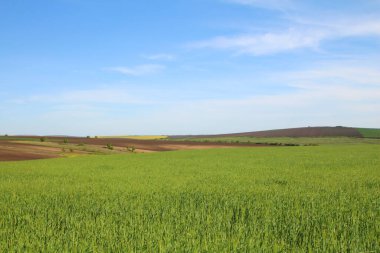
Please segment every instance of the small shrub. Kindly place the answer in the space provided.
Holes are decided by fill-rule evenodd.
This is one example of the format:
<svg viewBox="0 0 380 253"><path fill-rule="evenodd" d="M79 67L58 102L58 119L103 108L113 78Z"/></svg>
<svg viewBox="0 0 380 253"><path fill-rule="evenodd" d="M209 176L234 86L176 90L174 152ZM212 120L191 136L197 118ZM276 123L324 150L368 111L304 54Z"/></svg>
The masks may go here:
<svg viewBox="0 0 380 253"><path fill-rule="evenodd" d="M83 143L79 143L78 146L84 146L84 144Z"/></svg>
<svg viewBox="0 0 380 253"><path fill-rule="evenodd" d="M64 148L62 148L62 152L66 152L66 149Z"/></svg>
<svg viewBox="0 0 380 253"><path fill-rule="evenodd" d="M75 151L71 148L70 147L70 152L71 152Z"/></svg>
<svg viewBox="0 0 380 253"><path fill-rule="evenodd" d="M68 143L68 139L66 138L62 141L66 144Z"/></svg>
<svg viewBox="0 0 380 253"><path fill-rule="evenodd" d="M106 145L107 149L111 150L115 149L114 148L112 144L108 144Z"/></svg>
<svg viewBox="0 0 380 253"><path fill-rule="evenodd" d="M285 143L284 146L301 146L299 144L291 143Z"/></svg>
<svg viewBox="0 0 380 253"><path fill-rule="evenodd" d="M133 146L131 147L127 147L127 150L130 152L134 153L135 151L135 147Z"/></svg>
<svg viewBox="0 0 380 253"><path fill-rule="evenodd" d="M40 142L45 142L46 140L46 138L45 137L41 137L40 140Z"/></svg>

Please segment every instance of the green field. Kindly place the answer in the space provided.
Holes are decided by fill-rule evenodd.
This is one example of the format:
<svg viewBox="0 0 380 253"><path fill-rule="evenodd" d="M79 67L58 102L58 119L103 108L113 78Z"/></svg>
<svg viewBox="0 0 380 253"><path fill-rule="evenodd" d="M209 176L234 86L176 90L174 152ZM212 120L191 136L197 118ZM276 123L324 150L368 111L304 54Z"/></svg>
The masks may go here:
<svg viewBox="0 0 380 253"><path fill-rule="evenodd" d="M379 138L380 140L380 129L368 128L357 128L357 130L364 136L362 137L369 138Z"/></svg>
<svg viewBox="0 0 380 253"><path fill-rule="evenodd" d="M0 252L320 252L380 252L380 145L359 144L355 145L334 145L303 147L269 147L166 152L162 153L97 156L18 162L0 163Z"/></svg>
<svg viewBox="0 0 380 253"><path fill-rule="evenodd" d="M41 140L37 137L35 138L29 137L22 137L6 136L0 136L0 140L13 141L39 141Z"/></svg>
<svg viewBox="0 0 380 253"><path fill-rule="evenodd" d="M281 145L291 144L302 145L347 145L356 144L354 145L363 144L376 144L380 145L380 139L361 138L349 137L277 137L273 138L259 137L251 137L247 136L237 137L218 137L198 138L190 137L184 138L166 139L173 141L185 141L208 142L236 143L266 144Z"/></svg>

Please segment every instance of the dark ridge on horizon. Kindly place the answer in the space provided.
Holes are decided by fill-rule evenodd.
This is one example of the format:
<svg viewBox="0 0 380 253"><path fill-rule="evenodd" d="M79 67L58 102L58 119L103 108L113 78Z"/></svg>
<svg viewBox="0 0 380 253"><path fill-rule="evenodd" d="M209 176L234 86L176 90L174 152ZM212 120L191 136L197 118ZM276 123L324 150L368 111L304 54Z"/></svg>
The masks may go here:
<svg viewBox="0 0 380 253"><path fill-rule="evenodd" d="M339 126L333 127L307 127L291 128L270 130L247 132L236 133L224 134L202 135L174 135L168 137L170 138L201 138L224 137L355 137L362 138L363 136L358 130L357 128Z"/></svg>

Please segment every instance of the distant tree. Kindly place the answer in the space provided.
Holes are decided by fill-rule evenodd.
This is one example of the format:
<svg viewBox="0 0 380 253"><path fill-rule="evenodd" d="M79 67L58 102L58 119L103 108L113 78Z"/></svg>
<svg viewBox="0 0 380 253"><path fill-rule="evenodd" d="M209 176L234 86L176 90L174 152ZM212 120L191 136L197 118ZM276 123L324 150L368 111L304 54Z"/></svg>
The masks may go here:
<svg viewBox="0 0 380 253"><path fill-rule="evenodd" d="M92 137L88 136L86 138L88 139Z"/></svg>
<svg viewBox="0 0 380 253"><path fill-rule="evenodd" d="M62 141L66 144L68 143L68 139L66 138Z"/></svg>

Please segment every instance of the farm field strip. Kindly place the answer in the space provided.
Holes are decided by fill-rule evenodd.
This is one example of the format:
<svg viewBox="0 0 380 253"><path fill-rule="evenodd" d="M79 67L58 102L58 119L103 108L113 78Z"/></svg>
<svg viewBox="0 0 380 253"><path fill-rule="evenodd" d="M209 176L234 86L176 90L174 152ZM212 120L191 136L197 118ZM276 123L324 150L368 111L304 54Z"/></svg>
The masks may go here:
<svg viewBox="0 0 380 253"><path fill-rule="evenodd" d="M357 128L357 130L361 133L363 137L370 138L375 138L380 139L380 129L368 128Z"/></svg>
<svg viewBox="0 0 380 253"><path fill-rule="evenodd" d="M127 135L125 136L99 136L99 138L122 138L138 140L156 140L169 138L167 137L169 136L161 135Z"/></svg>
<svg viewBox="0 0 380 253"><path fill-rule="evenodd" d="M244 136L240 137L217 137L197 138L191 137L183 138L179 138L167 139L173 141L185 141L204 142L235 143L244 143L263 144L284 145L288 144L305 145L346 145L369 144L380 144L380 139L365 138L347 137L272 137L268 138L260 137L255 137Z"/></svg>

